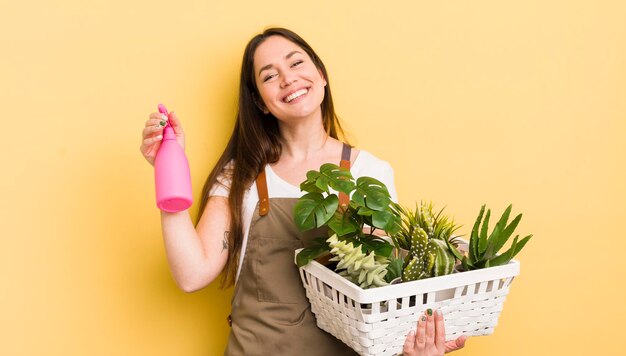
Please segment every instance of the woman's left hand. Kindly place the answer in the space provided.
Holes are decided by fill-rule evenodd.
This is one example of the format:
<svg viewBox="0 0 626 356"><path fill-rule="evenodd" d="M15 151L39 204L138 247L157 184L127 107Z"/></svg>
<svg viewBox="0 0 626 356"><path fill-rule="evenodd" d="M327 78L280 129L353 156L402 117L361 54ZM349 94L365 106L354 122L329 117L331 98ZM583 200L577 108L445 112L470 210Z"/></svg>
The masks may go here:
<svg viewBox="0 0 626 356"><path fill-rule="evenodd" d="M444 320L441 311L436 310L433 317L432 309L429 309L430 313L426 313L418 320L417 331L411 330L407 336L404 344L403 351L403 356L438 356L463 348L467 337L463 336L449 342L445 342L445 333Z"/></svg>

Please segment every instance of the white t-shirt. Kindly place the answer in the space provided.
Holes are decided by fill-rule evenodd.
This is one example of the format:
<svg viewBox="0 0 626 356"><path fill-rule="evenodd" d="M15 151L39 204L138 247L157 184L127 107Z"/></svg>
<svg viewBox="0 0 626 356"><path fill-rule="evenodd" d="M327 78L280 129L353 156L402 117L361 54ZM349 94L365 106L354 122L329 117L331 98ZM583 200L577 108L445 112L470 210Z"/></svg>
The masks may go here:
<svg viewBox="0 0 626 356"><path fill-rule="evenodd" d="M394 181L394 173L390 164L361 149L350 169L352 175L355 180L362 176L366 176L374 178L380 181L386 185L393 201L398 202L396 189ZM266 165L265 169L269 198L299 198L307 192L302 192L299 187L291 184L279 177L272 169L270 165ZM243 227L244 233L241 250L244 252L240 254L239 266L237 274L237 280L239 275L243 259L246 249L250 226L256 206L258 202L258 192L255 181L249 189L245 192L243 200ZM215 184L208 196L217 196L228 197L230 182L228 178L221 176L217 179L223 184Z"/></svg>

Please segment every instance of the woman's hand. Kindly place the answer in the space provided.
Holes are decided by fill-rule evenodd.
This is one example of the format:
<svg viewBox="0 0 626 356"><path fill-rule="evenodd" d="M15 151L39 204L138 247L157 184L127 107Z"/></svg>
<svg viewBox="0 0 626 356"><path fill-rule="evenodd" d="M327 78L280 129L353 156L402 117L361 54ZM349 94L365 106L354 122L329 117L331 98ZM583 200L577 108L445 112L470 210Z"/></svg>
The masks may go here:
<svg viewBox="0 0 626 356"><path fill-rule="evenodd" d="M417 332L411 330L407 336L403 349L403 356L439 356L449 352L464 348L466 337L462 336L453 341L445 342L445 333L444 320L441 311L437 310L433 317L432 310L428 308L428 313L425 313L418 321L417 328Z"/></svg>
<svg viewBox="0 0 626 356"><path fill-rule="evenodd" d="M169 120L169 123L172 127L176 136L177 141L182 148L185 149L185 135L180 121L174 112L170 112L168 117L163 114L156 112L150 114L149 119L146 121L145 126L142 132L142 143L140 147L140 150L145 159L152 165L154 165L154 161L162 140L165 125Z"/></svg>

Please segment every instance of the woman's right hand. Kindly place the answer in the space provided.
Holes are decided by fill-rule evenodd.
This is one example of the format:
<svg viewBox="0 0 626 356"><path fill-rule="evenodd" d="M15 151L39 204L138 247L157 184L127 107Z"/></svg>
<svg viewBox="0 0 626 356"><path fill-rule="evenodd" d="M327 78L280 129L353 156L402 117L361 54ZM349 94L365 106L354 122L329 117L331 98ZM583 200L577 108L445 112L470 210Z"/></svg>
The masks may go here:
<svg viewBox="0 0 626 356"><path fill-rule="evenodd" d="M149 119L146 121L145 126L142 132L142 143L140 147L140 150L145 159L152 165L154 165L154 161L162 140L163 138L163 133L166 122L169 122L173 129L178 143L184 150L185 146L185 135L180 121L174 112L170 112L168 117L158 112L150 113Z"/></svg>
<svg viewBox="0 0 626 356"><path fill-rule="evenodd" d="M443 315L440 310L436 310L433 317L432 309L428 309L428 312L421 316L417 325L417 331L411 330L406 338L403 349L403 356L440 356L450 352L455 351L464 347L467 338L463 335L454 340L445 342L445 328Z"/></svg>

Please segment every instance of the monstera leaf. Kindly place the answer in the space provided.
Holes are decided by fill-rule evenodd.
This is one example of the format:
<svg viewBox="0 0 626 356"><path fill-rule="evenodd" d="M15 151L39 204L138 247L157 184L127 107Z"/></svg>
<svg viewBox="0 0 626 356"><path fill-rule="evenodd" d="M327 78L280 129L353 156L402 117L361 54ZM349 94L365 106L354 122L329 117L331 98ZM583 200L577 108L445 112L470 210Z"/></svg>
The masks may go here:
<svg viewBox="0 0 626 356"><path fill-rule="evenodd" d="M320 256L329 251L329 246L327 241L326 243L326 238L316 238L312 240L311 246L303 249L296 257L296 262L299 267L305 266L309 263L314 259Z"/></svg>
<svg viewBox="0 0 626 356"><path fill-rule="evenodd" d="M332 217L328 222L328 227L338 235L339 237L354 233L359 231L361 227L360 221L349 211L347 212L343 211L343 209L337 209Z"/></svg>
<svg viewBox="0 0 626 356"><path fill-rule="evenodd" d="M360 206L365 206L370 209L377 211L381 211L389 209L389 205L391 201L389 192L383 183L371 177L361 177L357 179L356 185L356 189L351 199Z"/></svg>
<svg viewBox="0 0 626 356"><path fill-rule="evenodd" d="M353 190L355 185L350 171L346 168L340 167L334 164L328 163L321 166L319 171L309 171L307 174L307 180L300 184L301 191L312 192L323 192L330 193L329 188L348 194Z"/></svg>
<svg viewBox="0 0 626 356"><path fill-rule="evenodd" d="M323 226L332 218L339 205L338 198L336 195L330 195L325 198L322 193L308 193L300 198L296 204L294 210L294 219L297 227L301 230L308 230Z"/></svg>
<svg viewBox="0 0 626 356"><path fill-rule="evenodd" d="M377 228L382 229L391 235L396 234L401 227L401 218L389 210L388 209L381 211L376 211L372 213L372 226Z"/></svg>

